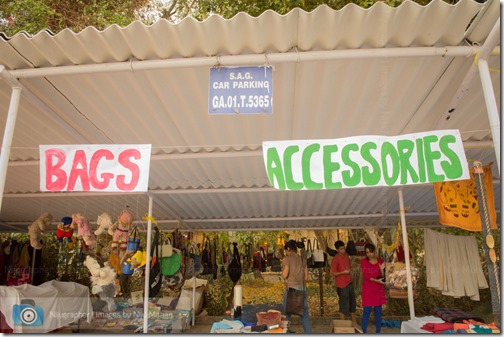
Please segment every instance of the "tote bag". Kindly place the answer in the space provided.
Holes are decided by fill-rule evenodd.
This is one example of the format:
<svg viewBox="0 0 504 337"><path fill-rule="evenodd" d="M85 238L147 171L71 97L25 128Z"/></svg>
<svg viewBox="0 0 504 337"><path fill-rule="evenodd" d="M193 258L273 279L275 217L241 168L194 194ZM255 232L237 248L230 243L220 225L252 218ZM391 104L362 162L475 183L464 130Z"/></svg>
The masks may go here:
<svg viewBox="0 0 504 337"><path fill-rule="evenodd" d="M172 255L173 251L173 246L171 241L168 237L163 244L161 246L161 257L169 257Z"/></svg>
<svg viewBox="0 0 504 337"><path fill-rule="evenodd" d="M160 268L159 259L157 259L159 252L158 253L159 235L159 231L156 227L153 243L151 250L151 255L154 261L154 253L155 251L156 260L151 266L149 277L149 297L153 297L158 294L161 287L162 281L161 269Z"/></svg>
<svg viewBox="0 0 504 337"><path fill-rule="evenodd" d="M314 263L313 267L316 268L321 268L326 266L327 258L327 254L323 250L319 248L319 245L318 240L315 239L314 242L313 259Z"/></svg>
<svg viewBox="0 0 504 337"><path fill-rule="evenodd" d="M188 243L185 252L186 252L185 261L185 278L191 278L202 273L201 257L196 253L198 252L192 243Z"/></svg>
<svg viewBox="0 0 504 337"><path fill-rule="evenodd" d="M139 230L137 226L135 226L131 231L128 238L127 245L127 251L130 251L135 252L139 249L140 243Z"/></svg>
<svg viewBox="0 0 504 337"><path fill-rule="evenodd" d="M232 260L229 265L228 268L228 273L233 283L236 283L241 278L242 272L242 267L240 259L240 257L236 242L233 242L233 253Z"/></svg>
<svg viewBox="0 0 504 337"><path fill-rule="evenodd" d="M167 257L162 257L160 258L161 268L161 274L165 276L172 276L176 274L180 269L182 260L182 254L180 250L174 247L171 256Z"/></svg>
<svg viewBox="0 0 504 337"><path fill-rule="evenodd" d="M205 238L204 241L203 245L203 249L201 253L201 261L203 268L202 276L203 275L207 275L212 274L212 265L210 253L210 242L208 238Z"/></svg>
<svg viewBox="0 0 504 337"><path fill-rule="evenodd" d="M313 247L310 239L308 239L307 244L306 257L307 255L307 267L310 268L315 268L315 263L313 251Z"/></svg>

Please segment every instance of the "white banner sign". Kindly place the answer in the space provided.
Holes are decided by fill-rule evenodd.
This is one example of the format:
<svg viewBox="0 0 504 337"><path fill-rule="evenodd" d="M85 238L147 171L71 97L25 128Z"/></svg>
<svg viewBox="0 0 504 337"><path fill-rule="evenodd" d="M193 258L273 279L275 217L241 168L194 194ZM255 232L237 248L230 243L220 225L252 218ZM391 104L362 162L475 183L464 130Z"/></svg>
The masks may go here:
<svg viewBox="0 0 504 337"><path fill-rule="evenodd" d="M40 159L40 191L75 191L120 192L147 192L148 186L150 163L151 145L119 145L115 144L97 145L40 145L39 149Z"/></svg>
<svg viewBox="0 0 504 337"><path fill-rule="evenodd" d="M274 188L284 190L311 190L352 188L372 186L388 186L407 185L469 179L469 170L459 130L440 130L392 137L376 136L362 136L328 140L263 141L263 157L269 181Z"/></svg>

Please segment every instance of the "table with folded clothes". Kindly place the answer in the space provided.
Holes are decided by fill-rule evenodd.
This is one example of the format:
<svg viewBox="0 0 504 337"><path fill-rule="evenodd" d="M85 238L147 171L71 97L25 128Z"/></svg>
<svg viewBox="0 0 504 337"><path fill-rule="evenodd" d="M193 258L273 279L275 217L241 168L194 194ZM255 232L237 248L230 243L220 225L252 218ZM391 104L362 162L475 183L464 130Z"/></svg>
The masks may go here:
<svg viewBox="0 0 504 337"><path fill-rule="evenodd" d="M436 316L416 317L408 321L402 322L401 327L401 333L500 333L499 329L492 323L486 324L483 319L458 309L448 308L435 308L434 312Z"/></svg>
<svg viewBox="0 0 504 337"><path fill-rule="evenodd" d="M283 310L282 305L247 304L243 306L240 315L232 318L227 314L220 322L214 322L210 332L215 333L286 333L288 329L286 324L281 323L288 323L281 320L286 318L279 310Z"/></svg>

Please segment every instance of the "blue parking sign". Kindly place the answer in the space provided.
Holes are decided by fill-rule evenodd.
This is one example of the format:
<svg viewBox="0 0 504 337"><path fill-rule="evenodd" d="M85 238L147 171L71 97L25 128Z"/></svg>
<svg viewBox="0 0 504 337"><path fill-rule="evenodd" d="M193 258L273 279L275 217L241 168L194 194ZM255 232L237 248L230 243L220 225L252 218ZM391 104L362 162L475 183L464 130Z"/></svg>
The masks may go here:
<svg viewBox="0 0 504 337"><path fill-rule="evenodd" d="M272 113L273 109L272 84L272 66L248 66L246 67L222 67L210 69L210 84L208 106L209 114L237 114Z"/></svg>

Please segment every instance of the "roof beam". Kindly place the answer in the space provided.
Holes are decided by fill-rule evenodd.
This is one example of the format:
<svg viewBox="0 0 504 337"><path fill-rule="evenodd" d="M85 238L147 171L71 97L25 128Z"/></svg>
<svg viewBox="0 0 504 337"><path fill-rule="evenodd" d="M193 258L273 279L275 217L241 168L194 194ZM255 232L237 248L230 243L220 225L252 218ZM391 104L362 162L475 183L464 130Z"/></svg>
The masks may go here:
<svg viewBox="0 0 504 337"><path fill-rule="evenodd" d="M131 72L145 70L153 70L169 68L204 67L212 67L218 64L222 66L240 66L244 64L253 65L264 65L266 60L271 64L289 62L293 63L343 59L387 58L408 57L471 57L481 49L476 46L446 46L444 47L424 47L390 48L355 49L341 50L292 52L264 54L232 55L227 55L204 57L182 58L158 60L131 61L78 65L11 70L10 74L17 79L53 76L113 72Z"/></svg>
<svg viewBox="0 0 504 337"><path fill-rule="evenodd" d="M246 193L269 192L285 192L285 191L276 189L270 186L263 186L261 187L253 187L213 188L199 188L177 189L154 190L150 190L146 193L153 195L160 195L169 194L173 195L188 194L200 194L223 193ZM79 193L71 192L36 192L34 193L8 193L4 194L4 198L27 198L31 197L35 198L46 197L77 197L118 196L136 195L141 194L142 196L146 192L77 192ZM418 187L430 184L416 184L407 186L410 188ZM500 179L493 179L492 184L497 185L501 183Z"/></svg>

